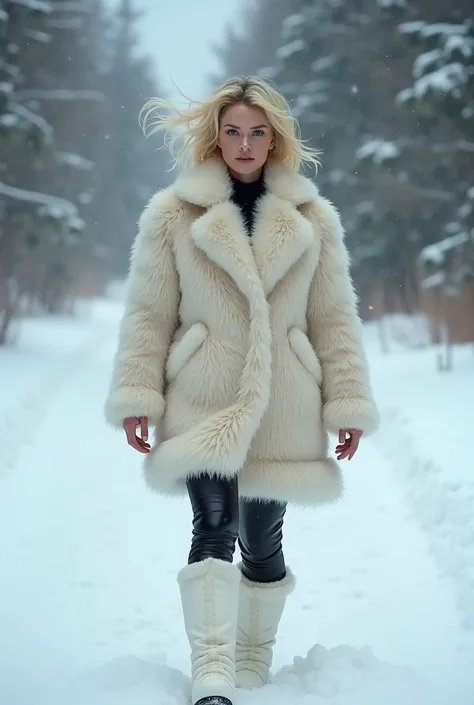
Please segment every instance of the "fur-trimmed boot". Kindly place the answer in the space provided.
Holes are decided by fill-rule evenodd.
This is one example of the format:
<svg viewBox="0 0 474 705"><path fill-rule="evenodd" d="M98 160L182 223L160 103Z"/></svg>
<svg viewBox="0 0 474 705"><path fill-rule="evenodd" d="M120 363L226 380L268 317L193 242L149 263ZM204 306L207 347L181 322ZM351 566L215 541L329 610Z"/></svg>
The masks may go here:
<svg viewBox="0 0 474 705"><path fill-rule="evenodd" d="M258 688L268 683L273 654L273 650L280 621L288 595L292 592L295 586L295 578L290 569L286 567L286 575L281 581L266 583L251 582L243 574L241 581L239 593L239 607L237 627L236 650L236 683L237 687L249 689Z"/></svg>
<svg viewBox="0 0 474 705"><path fill-rule="evenodd" d="M191 647L192 695L192 705L232 705L235 693L235 657L236 627L238 611L238 596L241 573L237 566L218 559L211 558L185 566L178 574L178 578L186 631Z"/></svg>

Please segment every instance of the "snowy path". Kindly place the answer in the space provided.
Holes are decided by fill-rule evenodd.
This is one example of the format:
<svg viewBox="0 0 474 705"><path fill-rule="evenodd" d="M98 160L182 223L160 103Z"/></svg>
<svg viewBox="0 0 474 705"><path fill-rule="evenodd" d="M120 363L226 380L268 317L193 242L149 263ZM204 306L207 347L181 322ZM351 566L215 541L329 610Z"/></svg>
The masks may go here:
<svg viewBox="0 0 474 705"><path fill-rule="evenodd" d="M140 474L141 457L128 448L121 436L103 427L102 409L116 330L103 324L89 340L88 348L63 365L75 374L63 374L44 402L29 445L20 446L31 429L25 427L18 436L15 463L12 454L0 477L0 548L2 579L0 586L0 699L2 705L104 704L171 705L186 703L188 658L175 575L187 558L191 516L187 502L157 498L145 490ZM317 511L289 509L285 534L286 557L297 576L298 587L285 612L275 657L276 682L261 693L240 693L237 705L298 702L314 705L440 705L472 703L474 684L470 681L453 586L439 577L427 534L412 515L380 447L366 441L356 459L346 464L347 494L343 504ZM422 685L402 669L404 665L417 669ZM292 659L305 656L316 643L325 645L312 651L307 661Z"/></svg>

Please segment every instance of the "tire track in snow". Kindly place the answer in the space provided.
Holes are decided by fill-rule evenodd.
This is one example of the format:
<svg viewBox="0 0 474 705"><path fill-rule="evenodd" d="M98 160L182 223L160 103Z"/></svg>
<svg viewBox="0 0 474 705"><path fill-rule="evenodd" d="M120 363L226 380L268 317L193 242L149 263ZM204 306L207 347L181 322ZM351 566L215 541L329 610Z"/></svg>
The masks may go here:
<svg viewBox="0 0 474 705"><path fill-rule="evenodd" d="M393 465L394 475L400 483L408 500L414 516L426 535L441 577L449 580L453 586L459 617L459 625L465 636L461 649L474 655L474 480L465 483L447 480L442 468L433 460L421 457L414 445L413 439L409 432L409 422L398 408L388 408L383 411L383 422L374 442L382 447L384 452Z"/></svg>

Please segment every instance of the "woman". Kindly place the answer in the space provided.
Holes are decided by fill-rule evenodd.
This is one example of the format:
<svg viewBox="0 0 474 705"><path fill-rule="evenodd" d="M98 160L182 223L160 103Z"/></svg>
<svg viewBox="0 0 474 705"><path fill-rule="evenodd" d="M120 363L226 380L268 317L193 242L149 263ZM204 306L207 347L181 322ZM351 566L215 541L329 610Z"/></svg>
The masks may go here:
<svg viewBox="0 0 474 705"><path fill-rule="evenodd" d="M159 110L151 129L185 129L170 140L171 153L178 139L185 138L175 162L184 168L174 184L155 195L142 214L132 253L128 293L105 413L109 424L125 430L129 445L146 455L144 465L147 485L165 495L189 495L193 511L193 533L188 562L178 575L185 625L191 648L193 705L232 704L236 686L251 688L267 684L277 630L287 597L294 587L294 576L285 563L282 548L282 529L287 503L316 505L337 500L343 489L337 462L328 456L328 433L339 435L338 460L354 457L361 435L375 431L378 422L361 341L361 331L340 221L336 210L298 170L303 163L317 164L316 154L300 141L287 102L269 82L253 77L227 80L209 99L183 112L160 100L149 103L146 118ZM237 539L243 562L232 564ZM148 443L148 425L155 426L153 446ZM172 109L166 117L159 111Z"/></svg>

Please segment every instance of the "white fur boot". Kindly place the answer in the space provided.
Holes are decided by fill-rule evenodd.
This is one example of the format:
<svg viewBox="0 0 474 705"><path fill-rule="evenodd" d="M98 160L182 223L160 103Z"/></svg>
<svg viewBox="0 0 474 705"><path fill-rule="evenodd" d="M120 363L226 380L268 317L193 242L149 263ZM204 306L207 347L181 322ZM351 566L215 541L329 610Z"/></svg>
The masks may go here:
<svg viewBox="0 0 474 705"><path fill-rule="evenodd" d="M211 558L185 566L178 574L178 578L186 631L191 647L192 685L192 701L193 705L206 698L203 702L223 703L227 702L231 705L235 694L235 648L238 607L238 593L241 574L237 566L217 559Z"/></svg>
<svg viewBox="0 0 474 705"><path fill-rule="evenodd" d="M281 581L269 583L261 583L251 582L242 574L239 595L239 607L237 629L236 652L236 683L237 687L249 689L261 687L268 683L273 654L273 650L280 621L288 595L293 591L295 584L295 579L290 569L286 567L286 575Z"/></svg>

